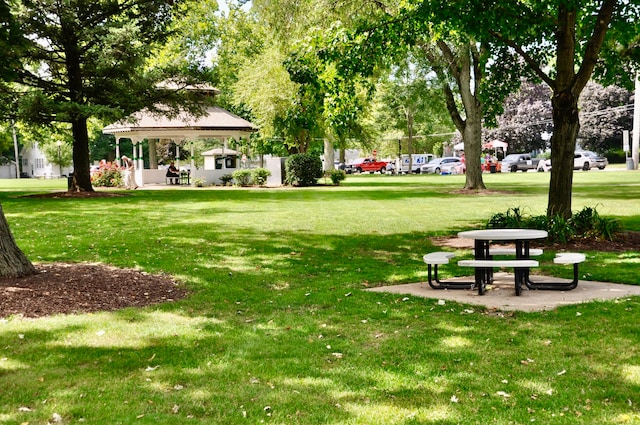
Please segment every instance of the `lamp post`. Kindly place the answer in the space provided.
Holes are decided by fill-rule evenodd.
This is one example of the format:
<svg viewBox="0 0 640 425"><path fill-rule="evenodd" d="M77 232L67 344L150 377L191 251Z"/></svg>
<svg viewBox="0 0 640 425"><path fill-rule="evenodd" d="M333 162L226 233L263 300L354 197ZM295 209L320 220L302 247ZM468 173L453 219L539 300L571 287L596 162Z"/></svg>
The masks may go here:
<svg viewBox="0 0 640 425"><path fill-rule="evenodd" d="M58 141L56 142L57 146L58 161L59 167L59 176L62 177L62 173L61 156L61 148L62 142L60 141Z"/></svg>
<svg viewBox="0 0 640 425"><path fill-rule="evenodd" d="M19 179L20 177L20 162L19 158L18 141L16 132L15 121L11 119L12 134L14 146L14 150L16 169L16 178Z"/></svg>
<svg viewBox="0 0 640 425"><path fill-rule="evenodd" d="M640 159L640 90L640 72L636 72L635 87L634 112L633 119L633 129L631 151L631 157L634 162L634 169L638 169L638 163Z"/></svg>

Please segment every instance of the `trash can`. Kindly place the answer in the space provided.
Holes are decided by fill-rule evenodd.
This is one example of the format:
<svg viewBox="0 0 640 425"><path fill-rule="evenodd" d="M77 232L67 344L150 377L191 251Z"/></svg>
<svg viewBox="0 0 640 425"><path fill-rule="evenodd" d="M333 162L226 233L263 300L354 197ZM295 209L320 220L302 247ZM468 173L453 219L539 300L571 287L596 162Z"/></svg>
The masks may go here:
<svg viewBox="0 0 640 425"><path fill-rule="evenodd" d="M68 190L70 190L72 189L73 181L73 172L70 172L67 178L68 186Z"/></svg>
<svg viewBox="0 0 640 425"><path fill-rule="evenodd" d="M629 170L635 170L635 166L633 158L627 158L626 163L626 169Z"/></svg>

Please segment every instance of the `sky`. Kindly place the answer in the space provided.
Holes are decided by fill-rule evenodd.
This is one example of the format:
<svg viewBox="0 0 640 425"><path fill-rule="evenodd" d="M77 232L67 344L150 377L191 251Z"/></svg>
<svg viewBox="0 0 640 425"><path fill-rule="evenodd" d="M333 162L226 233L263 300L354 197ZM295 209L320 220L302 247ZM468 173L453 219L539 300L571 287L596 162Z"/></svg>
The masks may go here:
<svg viewBox="0 0 640 425"><path fill-rule="evenodd" d="M233 0L217 0L219 9L221 13L227 14L229 10L228 4L229 2L233 2ZM243 7L246 10L250 9L252 5L252 1L246 1L246 2Z"/></svg>

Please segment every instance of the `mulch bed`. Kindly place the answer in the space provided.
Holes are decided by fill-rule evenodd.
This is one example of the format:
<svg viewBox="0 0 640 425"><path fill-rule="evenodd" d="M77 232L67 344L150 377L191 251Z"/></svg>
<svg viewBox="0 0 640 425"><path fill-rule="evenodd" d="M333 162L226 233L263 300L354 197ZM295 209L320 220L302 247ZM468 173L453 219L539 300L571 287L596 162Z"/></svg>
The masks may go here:
<svg viewBox="0 0 640 425"><path fill-rule="evenodd" d="M30 317L34 318L56 314L72 314L102 311L112 311L130 307L140 307L182 299L187 296L187 291L176 283L171 277L163 275L155 275L131 269L121 269L105 265L81 263L77 264L54 263L50 264L36 264L37 274L22 278L0 278L0 319L12 316Z"/></svg>

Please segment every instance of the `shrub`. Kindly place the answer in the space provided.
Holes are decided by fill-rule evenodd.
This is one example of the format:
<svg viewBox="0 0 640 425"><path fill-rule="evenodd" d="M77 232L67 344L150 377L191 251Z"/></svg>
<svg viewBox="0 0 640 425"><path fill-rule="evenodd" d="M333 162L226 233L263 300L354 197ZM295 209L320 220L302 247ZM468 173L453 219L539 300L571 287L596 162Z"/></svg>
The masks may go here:
<svg viewBox="0 0 640 425"><path fill-rule="evenodd" d="M542 229L548 231L548 240L556 243L565 244L574 238L575 230L571 223L571 219L566 219L561 215L557 214L549 218L546 229Z"/></svg>
<svg viewBox="0 0 640 425"><path fill-rule="evenodd" d="M322 168L322 161L318 155L308 154L294 154L288 158L285 164L286 180L286 184L304 187L305 186L312 186L317 184L317 180L322 177L323 173Z"/></svg>
<svg viewBox="0 0 640 425"><path fill-rule="evenodd" d="M610 149L605 155L610 163L620 163L624 164L625 163L627 159L627 155L625 151L621 149Z"/></svg>
<svg viewBox="0 0 640 425"><path fill-rule="evenodd" d="M580 211L575 213L567 219L560 215L526 217L522 215L519 208L509 208L506 213L495 213L487 222L486 228L530 228L548 231L548 238L549 242L565 244L576 239L601 240L612 240L625 229L617 219L601 217L595 208L585 207Z"/></svg>
<svg viewBox="0 0 640 425"><path fill-rule="evenodd" d="M123 185L123 180L122 175L119 169L116 164L106 164L101 166L97 172L92 173L91 178L92 185L98 187L119 187Z"/></svg>
<svg viewBox="0 0 640 425"><path fill-rule="evenodd" d="M346 176L346 171L337 169L334 169L326 171L325 175L330 178L330 179L335 186L339 185L341 181L345 180Z"/></svg>
<svg viewBox="0 0 640 425"><path fill-rule="evenodd" d="M571 219L575 230L575 234L584 239L597 239L612 240L615 238L615 234L623 231L621 223L617 219L601 217L595 208L585 207L579 212L574 214Z"/></svg>
<svg viewBox="0 0 640 425"><path fill-rule="evenodd" d="M257 168L252 170L252 176L251 176L254 183L259 186L264 186L266 183L269 176L271 176L271 172L269 170L262 168Z"/></svg>
<svg viewBox="0 0 640 425"><path fill-rule="evenodd" d="M240 169L242 170L237 170L232 173L232 176L234 180L236 185L244 187L249 186L251 182L252 173L250 170L244 169Z"/></svg>
<svg viewBox="0 0 640 425"><path fill-rule="evenodd" d="M505 213L497 213L492 216L489 220L486 227L489 228L519 228L526 227L522 225L523 220L523 216L518 206L513 208L509 208Z"/></svg>
<svg viewBox="0 0 640 425"><path fill-rule="evenodd" d="M221 182L223 186L226 186L231 184L233 180L233 176L230 174L225 174L220 177Z"/></svg>
<svg viewBox="0 0 640 425"><path fill-rule="evenodd" d="M206 183L206 179L202 177L199 177L194 179L194 186L197 187L204 187L204 186Z"/></svg>

